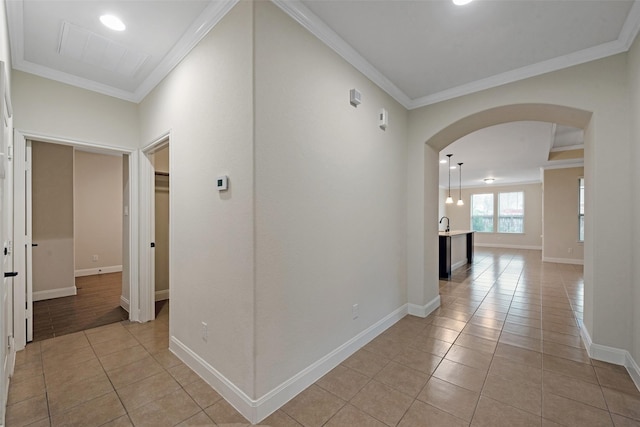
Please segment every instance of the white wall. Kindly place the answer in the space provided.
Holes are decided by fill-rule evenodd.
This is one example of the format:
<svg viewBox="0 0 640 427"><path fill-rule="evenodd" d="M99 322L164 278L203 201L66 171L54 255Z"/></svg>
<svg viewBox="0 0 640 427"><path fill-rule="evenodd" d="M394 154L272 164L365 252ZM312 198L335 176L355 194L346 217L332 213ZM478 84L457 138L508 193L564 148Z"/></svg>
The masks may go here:
<svg viewBox="0 0 640 427"><path fill-rule="evenodd" d="M33 297L35 301L71 295L76 293L74 273L74 245L73 154L73 148L66 146L33 141L32 149L32 241L39 246L33 247Z"/></svg>
<svg viewBox="0 0 640 427"><path fill-rule="evenodd" d="M578 242L579 232L579 219L578 215L579 201L579 179L584 177L584 167L579 167L575 168L550 169L544 170L544 237L543 260L554 262L581 263L584 258L583 243Z"/></svg>
<svg viewBox="0 0 640 427"><path fill-rule="evenodd" d="M13 71L12 92L15 115L14 127L18 130L35 133L43 136L63 138L115 147L137 148L139 145L138 109L136 104L18 71Z"/></svg>
<svg viewBox="0 0 640 427"><path fill-rule="evenodd" d="M640 363L640 238L640 185L640 169L636 166L640 164L640 121L635 119L631 121L632 141L632 152L630 158L632 173L631 177L633 185L631 193L632 201L632 216L633 220L631 230L633 242L632 255L633 274L632 291L632 303L633 309L632 328L633 344L630 350L635 361ZM631 117L636 118L640 116L640 40L636 39L628 55L630 95L631 101Z"/></svg>
<svg viewBox="0 0 640 427"><path fill-rule="evenodd" d="M122 216L123 208L123 163L122 156L113 156L74 150L74 227L75 265L76 275L87 275L118 271L122 268L123 220ZM98 257L97 261L92 261L94 256Z"/></svg>
<svg viewBox="0 0 640 427"><path fill-rule="evenodd" d="M446 205L446 214L451 219L451 230L471 230L471 194L485 194L490 193L494 194L494 214L496 219L498 214L498 198L500 192L515 192L520 191L524 192L524 205L525 209L524 222L524 233L520 234L512 233L498 233L496 227L493 233L476 232L474 238L474 244L492 247L508 247L528 249L540 249L542 245L542 184L517 184L519 185L498 186L490 185L479 188L462 188L462 197L465 204L461 207L456 204L458 193L454 195L454 204Z"/></svg>
<svg viewBox="0 0 640 427"><path fill-rule="evenodd" d="M466 117L496 107L527 103L553 104L594 112L587 131L585 157L586 178L591 175L587 196L590 206L590 216L586 218L585 264L591 259L594 267L585 266L585 325L595 343L630 350L632 339L631 319L633 314L631 299L631 232L632 226L631 206L631 162L622 160L631 158L629 101L628 96L626 54L611 57L499 87L415 110L410 113L410 149L414 159L427 152L424 143L455 122L451 129L459 129L448 138L437 138L432 141L438 151L454 140L482 125ZM424 209L427 187L437 188L438 179L429 181L423 188L418 181L409 188L409 209L418 213ZM410 175L417 178L431 174L431 170L438 167L435 159L425 164L416 160L409 161ZM533 106L528 119L550 119L542 112L559 111L563 109ZM418 220L417 214L409 225L409 235L418 234L431 235ZM584 114L577 111L560 118L566 124L584 124ZM425 280L432 283L437 281L437 269L433 266ZM611 227L611 205L616 207L618 227ZM495 119L492 124L505 120L525 119L520 114ZM436 212L426 215L427 223L437 224ZM426 259L437 259L437 253L424 250ZM409 284L410 288L425 285L414 281ZM411 252L422 249L414 243L410 248ZM433 285L427 288L437 293L437 286ZM412 265L412 270L418 270L420 266ZM410 271L410 277L419 276Z"/></svg>
<svg viewBox="0 0 640 427"><path fill-rule="evenodd" d="M256 275L256 395L261 396L337 348L406 303L406 147L407 111L270 2L255 2L255 62ZM383 106L389 113L389 127L384 131L377 126L377 113ZM349 104L349 91L352 87L362 91L363 103L356 108ZM359 304L359 319L352 320L352 304Z"/></svg>
<svg viewBox="0 0 640 427"><path fill-rule="evenodd" d="M171 299L170 332L173 338L190 349L248 396L254 396L254 218L253 203L254 185L253 162L253 94L252 3L240 1L222 20L140 105L141 138L145 146L170 129L171 170L172 258L170 267ZM229 190L223 193L216 191L215 178L220 174L229 175ZM209 324L208 341L201 340L201 322Z"/></svg>

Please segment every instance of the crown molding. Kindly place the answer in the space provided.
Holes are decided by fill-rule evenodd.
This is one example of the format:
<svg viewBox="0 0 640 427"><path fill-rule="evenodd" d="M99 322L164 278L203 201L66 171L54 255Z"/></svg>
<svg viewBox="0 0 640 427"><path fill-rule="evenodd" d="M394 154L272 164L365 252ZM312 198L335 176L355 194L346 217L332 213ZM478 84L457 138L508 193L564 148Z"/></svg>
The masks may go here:
<svg viewBox="0 0 640 427"><path fill-rule="evenodd" d="M488 89L588 62L627 51L640 30L640 2L635 0L617 40L510 71L415 99L411 99L379 71L359 54L345 41L299 0L270 0L305 28L313 34L406 108L410 110L419 108Z"/></svg>
<svg viewBox="0 0 640 427"><path fill-rule="evenodd" d="M576 150L583 149L585 148L584 144L576 144L578 145L574 145L561 147L552 148L549 152L559 152Z"/></svg>
<svg viewBox="0 0 640 427"><path fill-rule="evenodd" d="M24 59L24 23L23 0L6 1L7 15L10 37L12 66L14 69L109 96L136 103L140 102L158 85L235 5L239 0L216 1L212 0L160 63L138 87L135 91L129 91L83 78L31 62Z"/></svg>
<svg viewBox="0 0 640 427"><path fill-rule="evenodd" d="M347 43L299 0L270 0L277 6L343 58L403 106L410 110L419 108L488 89L588 62L627 51L640 31L640 0L635 0L617 40L476 81L418 98L412 99L400 89ZM7 16L10 37L12 65L15 69L128 101L139 103L165 78L204 37L235 5L240 0L212 1L155 69L133 92L81 78L24 60L24 41L23 0L6 1Z"/></svg>
<svg viewBox="0 0 640 427"><path fill-rule="evenodd" d="M616 41L606 43L576 52L524 67L514 70L502 73L464 85L459 86L419 98L413 100L409 109L414 109L426 106L500 86L555 71L603 58L627 51L628 49L621 41L615 40Z"/></svg>
<svg viewBox="0 0 640 427"><path fill-rule="evenodd" d="M561 161L564 163L547 165L541 167L541 171L542 170L565 169L570 168L584 167L584 159L578 159L574 161L567 161L569 160Z"/></svg>
<svg viewBox="0 0 640 427"><path fill-rule="evenodd" d="M351 65L371 80L384 91L406 108L410 109L412 102L410 98L376 68L363 57L309 9L298 0L270 0L277 6L292 18L347 61Z"/></svg>

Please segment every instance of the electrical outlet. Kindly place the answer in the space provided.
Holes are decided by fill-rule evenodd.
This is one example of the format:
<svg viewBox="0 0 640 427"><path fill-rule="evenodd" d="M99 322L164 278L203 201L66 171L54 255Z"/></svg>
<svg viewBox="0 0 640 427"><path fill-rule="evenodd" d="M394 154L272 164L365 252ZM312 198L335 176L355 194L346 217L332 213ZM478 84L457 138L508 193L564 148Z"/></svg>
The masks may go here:
<svg viewBox="0 0 640 427"><path fill-rule="evenodd" d="M92 262L98 262L99 256L97 255L92 255Z"/></svg>
<svg viewBox="0 0 640 427"><path fill-rule="evenodd" d="M203 341L207 342L208 340L208 327L207 323L203 322L201 324L201 337Z"/></svg>
<svg viewBox="0 0 640 427"><path fill-rule="evenodd" d="M352 316L353 320L357 319L359 316L359 305L357 304L353 304L352 309Z"/></svg>

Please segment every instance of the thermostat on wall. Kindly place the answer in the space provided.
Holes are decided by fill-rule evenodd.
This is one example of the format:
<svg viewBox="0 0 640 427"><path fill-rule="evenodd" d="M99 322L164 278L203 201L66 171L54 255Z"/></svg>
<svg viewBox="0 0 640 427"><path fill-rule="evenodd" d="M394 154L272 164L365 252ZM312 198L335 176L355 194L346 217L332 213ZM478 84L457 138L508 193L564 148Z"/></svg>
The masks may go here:
<svg viewBox="0 0 640 427"><path fill-rule="evenodd" d="M224 175L223 176L219 176L217 179L217 189L220 191L224 191L228 189L228 176Z"/></svg>

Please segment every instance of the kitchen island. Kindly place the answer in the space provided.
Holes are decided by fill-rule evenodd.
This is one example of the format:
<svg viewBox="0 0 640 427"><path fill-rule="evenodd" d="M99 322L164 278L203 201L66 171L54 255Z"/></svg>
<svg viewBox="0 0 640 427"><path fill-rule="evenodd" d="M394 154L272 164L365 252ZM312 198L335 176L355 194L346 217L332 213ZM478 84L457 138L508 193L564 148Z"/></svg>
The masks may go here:
<svg viewBox="0 0 640 427"><path fill-rule="evenodd" d="M463 265L473 263L473 240L475 231L465 230L457 230L447 232L439 231L439 276L442 280L451 278L451 271Z"/></svg>

